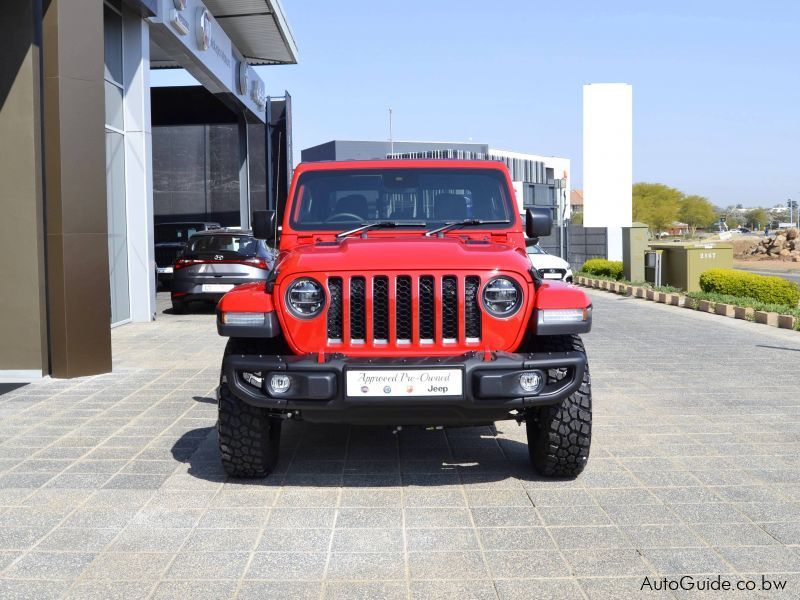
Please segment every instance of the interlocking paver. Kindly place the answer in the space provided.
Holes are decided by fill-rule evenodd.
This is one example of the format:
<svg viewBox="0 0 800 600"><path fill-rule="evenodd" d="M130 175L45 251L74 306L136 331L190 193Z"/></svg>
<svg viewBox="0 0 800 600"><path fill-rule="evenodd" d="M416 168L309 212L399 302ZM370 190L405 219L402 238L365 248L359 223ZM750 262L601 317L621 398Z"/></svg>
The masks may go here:
<svg viewBox="0 0 800 600"><path fill-rule="evenodd" d="M404 548L403 529L363 529L351 528L349 529L336 529L333 533L333 539L330 543L331 552L402 552ZM327 549L327 544L330 540L330 533L329 534L323 549Z"/></svg>
<svg viewBox="0 0 800 600"><path fill-rule="evenodd" d="M575 480L545 480L529 471L524 429L511 422L488 427L427 431L408 427L394 436L388 428L285 424L281 460L273 476L255 481L229 480L220 466L215 431L215 388L224 340L216 336L212 314L160 315L156 324L135 324L113 329L114 373L70 381L45 380L0 396L0 598L137 598L206 597L379 598L622 598L638 596L642 578L695 573L737 578L762 573L788 580L796 597L800 580L800 398L791 391L800 379L800 335L594 292L595 329L585 340L592 366L595 406L592 456L584 474Z"/></svg>

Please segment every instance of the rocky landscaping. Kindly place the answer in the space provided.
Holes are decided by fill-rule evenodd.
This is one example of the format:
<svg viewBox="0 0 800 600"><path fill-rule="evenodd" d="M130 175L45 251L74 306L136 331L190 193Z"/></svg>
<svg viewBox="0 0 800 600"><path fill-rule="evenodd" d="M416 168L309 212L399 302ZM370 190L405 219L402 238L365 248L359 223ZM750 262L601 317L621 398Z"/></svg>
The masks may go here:
<svg viewBox="0 0 800 600"><path fill-rule="evenodd" d="M755 239L742 250L741 257L748 257L759 260L779 260L796 262L800 262L800 231L797 227L776 231L774 235L763 237L759 239Z"/></svg>

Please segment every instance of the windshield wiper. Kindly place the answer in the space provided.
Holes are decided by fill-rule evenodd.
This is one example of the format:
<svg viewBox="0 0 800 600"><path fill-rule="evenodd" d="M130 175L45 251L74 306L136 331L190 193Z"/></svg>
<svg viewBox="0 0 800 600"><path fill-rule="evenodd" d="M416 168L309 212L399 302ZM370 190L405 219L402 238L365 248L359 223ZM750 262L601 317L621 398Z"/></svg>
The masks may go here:
<svg viewBox="0 0 800 600"><path fill-rule="evenodd" d="M427 238L447 231L454 228L466 226L474 226L496 224L508 224L511 222L507 220L492 220L470 219L466 219L459 221L449 222L443 226L424 233Z"/></svg>
<svg viewBox="0 0 800 600"><path fill-rule="evenodd" d="M370 229L385 228L408 227L425 227L427 223L416 221L395 221L385 220L368 223L353 229L336 234L337 239L341 239L356 233L364 232Z"/></svg>

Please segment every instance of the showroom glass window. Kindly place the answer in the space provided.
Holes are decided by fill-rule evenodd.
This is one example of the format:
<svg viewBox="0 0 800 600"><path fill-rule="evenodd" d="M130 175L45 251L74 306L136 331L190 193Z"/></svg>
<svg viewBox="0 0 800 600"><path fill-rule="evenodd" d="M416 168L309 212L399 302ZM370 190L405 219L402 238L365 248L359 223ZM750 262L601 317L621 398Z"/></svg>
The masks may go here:
<svg viewBox="0 0 800 600"><path fill-rule="evenodd" d="M121 4L118 0L104 2L104 73L107 192L109 270L112 325L127 322L130 318L127 218L125 175L125 141L123 104L125 91L123 73L123 34Z"/></svg>

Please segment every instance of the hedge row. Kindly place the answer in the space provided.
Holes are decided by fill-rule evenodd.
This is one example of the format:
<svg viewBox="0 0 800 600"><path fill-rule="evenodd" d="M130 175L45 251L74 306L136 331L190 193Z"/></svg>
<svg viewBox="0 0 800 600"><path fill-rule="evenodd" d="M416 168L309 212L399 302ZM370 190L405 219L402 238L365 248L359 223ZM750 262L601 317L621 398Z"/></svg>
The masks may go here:
<svg viewBox="0 0 800 600"><path fill-rule="evenodd" d="M623 261L612 261L604 259L590 259L583 264L581 271L590 274L611 277L617 280L621 280L623 277Z"/></svg>
<svg viewBox="0 0 800 600"><path fill-rule="evenodd" d="M705 292L723 294L745 298L751 298L760 302L785 305L796 307L800 301L800 286L779 277L771 276L766 276L729 269L712 269L701 274L699 282L701 289Z"/></svg>

